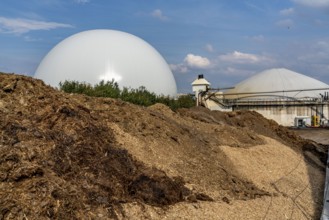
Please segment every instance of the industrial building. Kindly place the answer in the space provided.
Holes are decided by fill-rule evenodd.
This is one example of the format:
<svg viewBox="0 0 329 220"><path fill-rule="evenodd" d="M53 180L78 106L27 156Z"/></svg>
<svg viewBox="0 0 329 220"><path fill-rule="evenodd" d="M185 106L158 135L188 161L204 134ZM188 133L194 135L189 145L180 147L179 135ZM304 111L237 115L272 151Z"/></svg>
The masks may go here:
<svg viewBox="0 0 329 220"><path fill-rule="evenodd" d="M284 126L310 127L327 126L329 115L329 85L310 77L284 68L278 69L270 69L259 73L239 83L232 88L224 90L215 89L211 88L211 84L200 75L192 84L193 91L195 92L197 105L202 105L212 110L228 111L245 110L255 111L261 114L266 118L271 119Z"/></svg>

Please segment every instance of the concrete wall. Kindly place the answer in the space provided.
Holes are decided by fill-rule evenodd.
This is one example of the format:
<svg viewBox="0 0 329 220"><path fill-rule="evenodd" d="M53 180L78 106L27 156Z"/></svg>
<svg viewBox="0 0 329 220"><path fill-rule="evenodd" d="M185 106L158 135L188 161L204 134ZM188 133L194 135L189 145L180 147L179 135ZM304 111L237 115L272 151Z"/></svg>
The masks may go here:
<svg viewBox="0 0 329 220"><path fill-rule="evenodd" d="M329 120L329 103L328 103L322 106L323 105L303 106L239 106L234 109L237 110L248 110L255 111L261 114L265 117L269 119L271 119L284 126L294 126L294 121L296 116L306 116L319 115L322 113L325 119Z"/></svg>

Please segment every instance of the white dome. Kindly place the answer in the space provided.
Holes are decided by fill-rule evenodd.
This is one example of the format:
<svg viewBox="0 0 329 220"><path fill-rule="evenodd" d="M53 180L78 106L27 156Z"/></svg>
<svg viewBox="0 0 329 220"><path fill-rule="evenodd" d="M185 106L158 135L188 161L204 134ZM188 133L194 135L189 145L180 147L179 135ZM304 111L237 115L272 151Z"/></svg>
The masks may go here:
<svg viewBox="0 0 329 220"><path fill-rule="evenodd" d="M284 68L278 69L272 69L266 70L255 75L237 84L234 89L232 89L225 91L225 98L232 99L279 99L286 98L293 99L314 98L318 98L320 97L319 93L324 94L325 91L328 91L329 85L315 79L292 71ZM322 89L324 90L317 90Z"/></svg>
<svg viewBox="0 0 329 220"><path fill-rule="evenodd" d="M176 83L172 73L168 65L161 55L151 46L143 40L131 34L113 30L90 30L73 35L65 39L54 47L44 58L36 70L35 77L43 80L52 86L57 87L59 83L68 80L72 80L94 84L98 83L102 80L109 81L113 79L118 83L121 88L124 87L137 88L143 85L148 90L159 95L167 95L174 96L177 92Z"/></svg>

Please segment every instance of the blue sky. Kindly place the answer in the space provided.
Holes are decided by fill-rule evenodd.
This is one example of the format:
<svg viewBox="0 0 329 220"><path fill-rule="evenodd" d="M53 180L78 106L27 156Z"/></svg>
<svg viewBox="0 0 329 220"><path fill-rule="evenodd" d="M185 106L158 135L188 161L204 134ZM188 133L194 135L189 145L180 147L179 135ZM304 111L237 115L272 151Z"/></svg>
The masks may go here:
<svg viewBox="0 0 329 220"><path fill-rule="evenodd" d="M224 87L231 86L256 73L269 68L287 68L315 78L329 84L329 0L248 0L244 1L230 0L125 0L118 1L106 0L0 0L0 72L13 72L33 76L39 63L49 50L62 40L71 35L88 29L112 29L131 33L145 40L160 52L170 66L176 79L179 92L191 92L190 83L202 72L211 83L213 87Z"/></svg>

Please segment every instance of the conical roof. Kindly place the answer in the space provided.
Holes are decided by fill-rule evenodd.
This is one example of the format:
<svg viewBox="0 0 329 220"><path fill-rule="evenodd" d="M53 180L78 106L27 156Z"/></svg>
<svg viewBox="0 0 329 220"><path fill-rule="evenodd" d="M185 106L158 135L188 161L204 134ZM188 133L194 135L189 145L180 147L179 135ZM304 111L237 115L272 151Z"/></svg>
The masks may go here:
<svg viewBox="0 0 329 220"><path fill-rule="evenodd" d="M210 84L206 79L202 78L194 80L191 84L193 86L201 85L205 85L209 86Z"/></svg>
<svg viewBox="0 0 329 220"><path fill-rule="evenodd" d="M321 97L319 93L324 94L325 91L329 91L329 85L326 84L320 81L302 74L283 68L276 69L272 69L266 70L255 75L237 84L234 89L227 90L224 94L225 94L225 98L232 99L280 99L285 98L294 99L313 98L317 98Z"/></svg>

